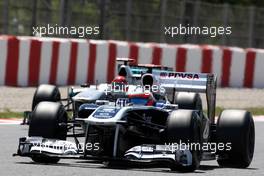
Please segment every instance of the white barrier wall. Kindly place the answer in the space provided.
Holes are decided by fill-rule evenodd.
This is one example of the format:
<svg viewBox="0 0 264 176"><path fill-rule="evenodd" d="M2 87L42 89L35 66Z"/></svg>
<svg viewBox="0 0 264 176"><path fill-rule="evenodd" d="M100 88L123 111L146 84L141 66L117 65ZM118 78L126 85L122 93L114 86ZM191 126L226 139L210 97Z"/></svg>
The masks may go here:
<svg viewBox="0 0 264 176"><path fill-rule="evenodd" d="M135 43L116 41L93 40L75 39L41 38L28 37L0 36L0 85L15 86L34 86L45 83L60 85L71 85L85 83L106 82L110 82L116 74L116 57L127 57L135 59L136 63L149 63L162 65L172 67L177 71L206 72L214 73L218 75L218 85L222 87L245 87L264 88L264 50L258 49L245 49L233 47L223 47L207 45L175 45L151 43Z"/></svg>

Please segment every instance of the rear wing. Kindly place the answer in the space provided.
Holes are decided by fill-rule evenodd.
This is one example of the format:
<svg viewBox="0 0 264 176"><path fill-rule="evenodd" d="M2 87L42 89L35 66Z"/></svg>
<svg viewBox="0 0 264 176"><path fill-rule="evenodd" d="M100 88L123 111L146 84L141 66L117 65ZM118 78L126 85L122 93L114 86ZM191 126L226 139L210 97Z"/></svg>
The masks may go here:
<svg viewBox="0 0 264 176"><path fill-rule="evenodd" d="M216 93L216 89L217 77L213 74L202 73L180 72L165 71L158 73L154 74L155 79L159 82L160 86L161 86L168 89L172 89L179 92L181 91L184 92L190 92L205 93L206 95L207 100L208 118L214 121L211 122L214 123L215 115Z"/></svg>

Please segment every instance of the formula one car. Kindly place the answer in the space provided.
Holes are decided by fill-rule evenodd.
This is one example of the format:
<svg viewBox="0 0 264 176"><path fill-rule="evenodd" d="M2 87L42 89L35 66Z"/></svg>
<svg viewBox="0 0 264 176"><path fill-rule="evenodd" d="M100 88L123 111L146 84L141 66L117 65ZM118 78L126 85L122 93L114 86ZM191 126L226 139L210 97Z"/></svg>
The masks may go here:
<svg viewBox="0 0 264 176"><path fill-rule="evenodd" d="M32 158L33 161L43 163L55 163L62 159L91 159L109 163L109 167L114 163L134 163L142 165L155 163L159 163L176 171L193 171L199 168L201 160L212 160L216 159L221 167L235 167L244 168L249 166L253 158L255 138L254 123L251 113L243 110L224 110L215 123L216 76L212 74L174 72L170 71L161 71L154 73L145 73L141 79L142 86L135 86L133 90L125 92L125 96L112 101L106 100L91 111L91 107L96 104L83 103L79 109L83 114L82 118L77 117L69 120L67 113L61 103L49 101L42 101L36 104L32 114L28 135L19 139L18 151L15 155ZM170 103L164 95L155 92L153 88L155 84L166 88L175 90L174 104ZM207 100L207 115L203 112L200 93L205 93ZM65 141L67 137L75 139ZM54 96L59 94L57 90ZM84 137L83 142L79 141ZM148 89L144 89L147 85Z"/></svg>

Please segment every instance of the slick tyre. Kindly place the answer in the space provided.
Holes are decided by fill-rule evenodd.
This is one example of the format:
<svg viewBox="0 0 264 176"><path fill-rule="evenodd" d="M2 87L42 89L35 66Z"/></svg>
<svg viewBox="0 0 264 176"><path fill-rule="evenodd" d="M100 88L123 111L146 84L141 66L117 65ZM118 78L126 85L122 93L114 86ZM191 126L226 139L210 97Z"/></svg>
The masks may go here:
<svg viewBox="0 0 264 176"><path fill-rule="evenodd" d="M201 94L196 93L182 92L177 92L176 94L175 92L174 104L178 104L179 109L183 109L198 110L200 112L199 115L202 115L203 111L202 102L200 95Z"/></svg>
<svg viewBox="0 0 264 176"><path fill-rule="evenodd" d="M43 101L57 102L60 101L61 97L60 91L59 90L57 86L44 84L42 85L40 85L36 90L33 97L32 106L32 111L33 111L37 104Z"/></svg>
<svg viewBox="0 0 264 176"><path fill-rule="evenodd" d="M197 144L201 144L201 123L199 120L198 116L197 111L191 110L176 110L171 113L168 119L167 124L166 135L168 144L169 143L175 143L179 144L181 140L181 143L189 144L193 143ZM184 166L176 164L174 164L170 167L172 171L173 170L184 172L191 172L195 170L199 167L202 155L201 150L199 149L193 149L195 150L191 150L192 156L192 164L189 166Z"/></svg>
<svg viewBox="0 0 264 176"><path fill-rule="evenodd" d="M31 122L29 125L29 130L28 135L31 137L41 137L51 139L66 140L67 132L67 114L64 108L60 103L52 102L47 102L43 101L45 102L41 102L37 105L32 113ZM36 156L32 156L32 160L36 162L43 163L55 163L59 161L59 158L40 155L34 155Z"/></svg>
<svg viewBox="0 0 264 176"><path fill-rule="evenodd" d="M218 120L216 130L217 142L226 144L229 143L231 144L229 150L222 151L218 151L218 157L217 161L220 166L224 167L228 167L245 168L249 166L252 160L254 152L255 140L255 131L254 122L251 113L246 111L240 110L224 110L221 114Z"/></svg>

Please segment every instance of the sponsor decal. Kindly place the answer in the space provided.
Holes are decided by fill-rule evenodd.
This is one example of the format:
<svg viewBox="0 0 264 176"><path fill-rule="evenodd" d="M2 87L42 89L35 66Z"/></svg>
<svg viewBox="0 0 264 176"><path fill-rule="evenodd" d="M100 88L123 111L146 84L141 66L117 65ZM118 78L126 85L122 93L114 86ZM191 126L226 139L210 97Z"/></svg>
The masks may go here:
<svg viewBox="0 0 264 176"><path fill-rule="evenodd" d="M93 115L93 117L101 119L107 119L112 118L117 114L120 109L121 108L111 108L99 107L101 108L97 109Z"/></svg>
<svg viewBox="0 0 264 176"><path fill-rule="evenodd" d="M199 79L199 75L194 73L195 74L189 73L173 72L168 72L170 73L166 72L161 72L160 75L161 78L175 78L190 79Z"/></svg>

